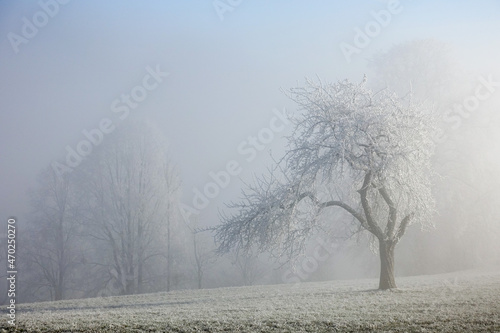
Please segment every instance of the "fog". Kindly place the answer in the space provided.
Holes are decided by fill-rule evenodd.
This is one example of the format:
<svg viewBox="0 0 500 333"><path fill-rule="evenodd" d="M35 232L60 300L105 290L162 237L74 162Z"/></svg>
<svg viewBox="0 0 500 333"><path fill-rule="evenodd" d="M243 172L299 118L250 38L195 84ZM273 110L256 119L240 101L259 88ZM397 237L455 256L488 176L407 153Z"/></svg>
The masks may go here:
<svg viewBox="0 0 500 333"><path fill-rule="evenodd" d="M0 194L2 262L6 262L7 220L14 216L18 227L18 279L26 281L18 299L24 302L56 299L49 287L30 288L41 272L29 260L30 231L36 226L40 207L33 204L33 196L43 185L44 170L54 170L78 177L93 174L98 167L93 161L121 143L141 141L135 137L119 138L141 127L151 131L157 157L164 154L171 165L177 186L171 197L151 183L151 190L168 196L174 234L169 236L169 265L151 274L148 286L132 291L106 285L107 273L100 271L99 287L78 271L70 276L64 298L84 297L190 288L378 277L379 258L370 251L368 235L360 234L345 241L348 217L332 211L333 227L328 233L310 238L305 257L274 261L267 252L248 257L232 252L220 257L213 254L213 236L210 231L196 232L197 242L191 232L220 225L220 211L227 211L226 204L239 199L242 190L283 156L293 125L285 118L299 108L285 93L292 87L303 86L306 78L323 82L335 82L346 79L361 83L365 74L369 87L377 91L387 87L403 95L412 90L416 99L436 109L442 131L433 160L436 173L433 190L436 201L435 228L423 231L412 225L396 250L396 276L431 274L500 265L500 130L499 2L494 0L466 1L317 1L149 1L82 1L42 0L38 2L0 1L0 102ZM95 259L107 247L97 248L86 238L84 227L79 228L77 253L93 252L77 260L80 266ZM318 252L322 242L330 244L320 253L329 255L309 272L296 273ZM76 193L97 191L88 181ZM79 280L88 281L83 290L70 289ZM88 218L84 205L79 205L79 215ZM87 151L86 156L74 157L79 148ZM91 136L98 144L81 144ZM198 275L200 261L205 269L202 278ZM8 301L2 285L1 303ZM161 277L170 274L168 287ZM163 237L157 244L167 244Z"/></svg>

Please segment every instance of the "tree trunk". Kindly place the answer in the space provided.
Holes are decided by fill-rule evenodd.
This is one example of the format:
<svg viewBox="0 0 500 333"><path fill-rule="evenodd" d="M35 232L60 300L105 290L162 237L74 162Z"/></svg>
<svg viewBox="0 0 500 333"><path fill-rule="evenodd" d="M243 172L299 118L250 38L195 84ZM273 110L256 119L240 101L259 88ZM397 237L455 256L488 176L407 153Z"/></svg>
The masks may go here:
<svg viewBox="0 0 500 333"><path fill-rule="evenodd" d="M60 286L56 286L54 296L54 301L58 301L63 299L63 288Z"/></svg>
<svg viewBox="0 0 500 333"><path fill-rule="evenodd" d="M166 290L167 292L171 290L171 272L172 264L171 243L171 223L170 216L167 216L167 262L166 283Z"/></svg>
<svg viewBox="0 0 500 333"><path fill-rule="evenodd" d="M379 240L379 249L381 265L380 271L379 290L385 290L395 288L397 288L394 275L394 252L395 244L390 241Z"/></svg>
<svg viewBox="0 0 500 333"><path fill-rule="evenodd" d="M143 284L144 262L144 248L143 244L144 240L144 237L142 221L141 218L138 222L137 238L138 246L138 251L137 256L138 260L137 265L137 286L136 293L139 294L143 293Z"/></svg>
<svg viewBox="0 0 500 333"><path fill-rule="evenodd" d="M197 276L198 288L198 289L202 289L202 285L203 275L201 270L199 268Z"/></svg>

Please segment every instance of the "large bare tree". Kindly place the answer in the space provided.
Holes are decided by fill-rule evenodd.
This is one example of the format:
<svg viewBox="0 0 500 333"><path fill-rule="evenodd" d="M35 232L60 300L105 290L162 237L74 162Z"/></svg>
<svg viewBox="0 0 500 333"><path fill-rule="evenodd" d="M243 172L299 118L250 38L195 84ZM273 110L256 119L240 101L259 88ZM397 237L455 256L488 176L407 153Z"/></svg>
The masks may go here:
<svg viewBox="0 0 500 333"><path fill-rule="evenodd" d="M419 224L424 228L431 226L434 201L431 192L431 158L434 146L432 135L434 120L427 110L409 101L405 101L386 90L375 93L366 88L366 79L360 84L343 81L332 84L316 83L308 79L305 86L289 90L289 97L297 103L302 111L293 118L294 130L288 141L288 148L284 157L268 175L257 180L255 184L243 193L243 201L228 205L234 210L232 214L221 214L222 223L215 229L220 252L227 252L233 249L248 250L257 245L260 251L270 251L281 257L292 258L303 251L306 240L324 228L335 229L335 221L326 218L325 209L339 209L348 213L358 228L369 232L378 246L381 264L379 289L396 288L394 273L394 249L411 224Z"/></svg>
<svg viewBox="0 0 500 333"><path fill-rule="evenodd" d="M110 284L121 294L132 294L144 292L151 281L158 279L154 276L155 266L164 265L171 267L172 256L169 252L173 224L172 213L179 187L177 177L168 158L166 147L160 136L149 125L135 124L120 129L106 140L87 165L82 166L85 183L85 203L88 213L88 233L100 243L101 252L94 264L102 267L106 271ZM169 261L160 263L162 258Z"/></svg>
<svg viewBox="0 0 500 333"><path fill-rule="evenodd" d="M71 276L79 263L78 251L76 249L77 244L78 228L76 221L77 209L75 209L74 185L69 175L59 177L50 166L39 174L39 187L32 192L31 199L33 211L31 222L29 226L26 250L28 260L35 272L30 283L30 292L35 293L40 292L49 294L51 300L59 300L64 299L68 290Z"/></svg>

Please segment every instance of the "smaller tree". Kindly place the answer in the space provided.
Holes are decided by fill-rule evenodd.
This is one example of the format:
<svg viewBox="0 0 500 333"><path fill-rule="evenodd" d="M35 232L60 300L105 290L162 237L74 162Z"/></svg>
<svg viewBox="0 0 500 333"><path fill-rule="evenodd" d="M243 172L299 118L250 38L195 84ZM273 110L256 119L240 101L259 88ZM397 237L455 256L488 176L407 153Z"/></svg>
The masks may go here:
<svg viewBox="0 0 500 333"><path fill-rule="evenodd" d="M177 225L178 219L177 211L175 208L177 204L178 197L180 186L180 180L176 171L172 164L173 163L164 163L162 174L166 192L164 193L165 197L165 204L164 221L166 229L165 232L165 238L166 248L164 256L166 260L166 291L170 291L172 287L173 266L174 260L174 248L173 244L174 236L174 232L179 229Z"/></svg>
<svg viewBox="0 0 500 333"><path fill-rule="evenodd" d="M289 143L287 153L275 169L271 170L269 176L258 179L255 185L243 193L243 202L228 205L237 211L232 215L221 215L222 223L216 229L216 239L219 244L219 252L227 252L233 249L249 251L255 243L260 251L272 251L279 257L292 258L303 251L306 240L322 230L335 230L334 221L324 219L322 212L326 209L339 208L350 214L354 222L362 229L369 232L377 242L381 264L379 289L397 288L394 277L394 249L410 224L417 223L425 228L432 225L431 215L434 207L430 184L431 167L430 161L434 145L432 138L434 120L430 113L410 100L406 102L386 90L374 93L365 87L365 79L360 85L346 81L325 85L307 80L307 87L291 89L289 95L299 106L303 112L293 119L294 131L288 139Z"/></svg>
<svg viewBox="0 0 500 333"><path fill-rule="evenodd" d="M186 225L189 230L192 238L193 250L193 266L195 270L196 276L196 283L198 289L202 289L206 271L209 264L214 264L216 255L215 252L215 246L211 237L206 237L207 235L202 229L197 228L198 222L196 218L193 225Z"/></svg>

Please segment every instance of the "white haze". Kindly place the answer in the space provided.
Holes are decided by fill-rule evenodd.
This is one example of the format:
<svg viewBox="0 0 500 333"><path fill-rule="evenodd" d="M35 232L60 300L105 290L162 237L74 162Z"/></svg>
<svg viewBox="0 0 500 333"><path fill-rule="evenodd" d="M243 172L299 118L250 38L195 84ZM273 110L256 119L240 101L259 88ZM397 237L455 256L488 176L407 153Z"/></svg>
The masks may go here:
<svg viewBox="0 0 500 333"><path fill-rule="evenodd" d="M103 118L111 118L117 127L144 119L153 124L169 142L169 150L182 182L181 202L193 207L194 189L202 190L211 179L210 174L224 170L230 161L236 161L242 168L196 218L202 227L219 224L218 210L225 209L224 203L238 199L241 188L283 155L286 141L282 137L292 130L287 124L261 152L240 154L238 147L268 127L278 111L294 112L297 108L281 91L304 83L305 76L331 82L347 78L358 83L366 72L373 86L379 83L370 64L373 55L390 50L394 45L415 40L430 39L450 44L452 55L469 80L463 84L467 93L474 91L479 75L500 82L500 38L500 2L493 0L465 1L397 1L400 9L371 41L348 61L341 50L341 43L353 44L356 27L363 28L374 19L371 13L386 9L393 1L242 1L220 18L211 0L181 1L69 1L27 42L19 45L17 54L8 37L9 33L21 34L24 16L30 20L41 8L38 2L0 1L0 167L1 227L10 216L16 216L21 226L29 218L30 208L28 192L37 186L36 178L40 171L55 161L64 162L67 146L74 148L84 137L82 131L97 128ZM480 246L493 247L490 253L498 255L500 213L494 203L500 204L498 176L500 172L500 88L469 117L462 117L460 126L451 132L476 156L463 156L457 168L476 161L473 189L463 195L472 201L488 196L487 206L474 211L467 208L459 214L470 214L471 221L484 221L477 234L469 237L467 244L480 244L477 254L461 247L461 233L473 234L475 229L469 225L452 236L441 227L457 217L449 205L436 216L437 231L421 234L419 229L412 229L399 250L397 271L402 275L409 275L450 271L480 264L499 263L492 258L484 258L487 249ZM359 245L349 242L343 245L339 255L330 258L307 279L357 278L377 276L378 259L370 253L366 240L362 239ZM112 102L141 83L149 68L170 73L123 121L112 110ZM207 286L242 284L225 275L235 267L227 263L207 271ZM266 275L258 283L283 283L282 271L274 272L263 255L262 260ZM413 253L418 250L428 259L427 263L415 262ZM469 128L484 128L480 136ZM479 219L477 211L489 212ZM2 229L2 250L6 235Z"/></svg>

